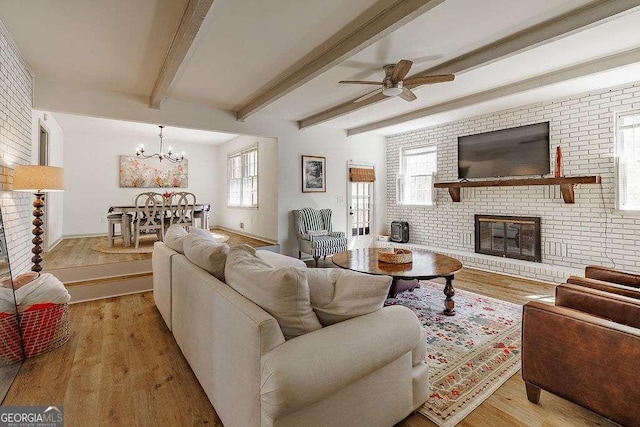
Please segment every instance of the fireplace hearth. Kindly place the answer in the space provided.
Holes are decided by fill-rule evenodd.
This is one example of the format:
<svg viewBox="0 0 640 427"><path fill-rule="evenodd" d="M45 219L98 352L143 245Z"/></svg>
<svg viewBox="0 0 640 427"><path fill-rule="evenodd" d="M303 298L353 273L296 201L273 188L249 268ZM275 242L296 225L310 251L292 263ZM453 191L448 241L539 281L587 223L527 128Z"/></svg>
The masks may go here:
<svg viewBox="0 0 640 427"><path fill-rule="evenodd" d="M528 217L481 215L476 214L475 219L475 252L502 257L538 262L542 262L541 249L540 224L541 217Z"/></svg>

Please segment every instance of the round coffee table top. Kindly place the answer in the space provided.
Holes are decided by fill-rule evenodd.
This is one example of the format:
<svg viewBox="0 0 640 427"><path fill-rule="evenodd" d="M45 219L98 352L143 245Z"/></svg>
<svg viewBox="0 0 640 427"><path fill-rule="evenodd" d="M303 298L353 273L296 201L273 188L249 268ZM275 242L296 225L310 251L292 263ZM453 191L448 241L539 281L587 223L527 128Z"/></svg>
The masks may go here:
<svg viewBox="0 0 640 427"><path fill-rule="evenodd" d="M462 269L462 263L456 259L440 254L424 251L413 251L413 262L404 264L394 264L378 262L378 252L386 250L383 248L364 248L358 249L350 250L333 255L332 259L333 263L340 267L368 274L387 275L397 278L417 279L424 278L433 278L453 275Z"/></svg>

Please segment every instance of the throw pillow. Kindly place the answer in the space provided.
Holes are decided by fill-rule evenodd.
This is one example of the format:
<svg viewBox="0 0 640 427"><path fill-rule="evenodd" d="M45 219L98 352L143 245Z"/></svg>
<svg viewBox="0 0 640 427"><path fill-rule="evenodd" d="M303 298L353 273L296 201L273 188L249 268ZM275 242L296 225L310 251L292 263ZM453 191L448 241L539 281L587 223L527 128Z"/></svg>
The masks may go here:
<svg viewBox="0 0 640 427"><path fill-rule="evenodd" d="M322 327L311 307L305 269L293 267L275 268L257 256L255 249L247 245L233 246L229 252L225 269L227 284L239 293L263 309L276 319L286 340L320 329Z"/></svg>
<svg viewBox="0 0 640 427"><path fill-rule="evenodd" d="M164 242L168 247L177 252L184 255L183 241L184 237L188 235L187 231L182 227L176 224L172 225L166 230L164 238Z"/></svg>
<svg viewBox="0 0 640 427"><path fill-rule="evenodd" d="M183 240L184 253L188 260L199 267L205 270L223 282L225 282L225 267L229 246L226 244L220 244L197 235L193 234L188 234Z"/></svg>
<svg viewBox="0 0 640 427"><path fill-rule="evenodd" d="M311 236L324 236L328 235L328 230L309 230L308 233Z"/></svg>
<svg viewBox="0 0 640 427"><path fill-rule="evenodd" d="M191 227L190 231L189 232L190 234L194 234L205 238L212 241L216 241L215 240L211 233L207 230L200 228L195 227Z"/></svg>
<svg viewBox="0 0 640 427"><path fill-rule="evenodd" d="M326 326L376 311L382 308L389 291L391 284L392 278L388 276L370 275L347 270L333 269L307 269L307 279L309 287L311 304L321 324Z"/></svg>

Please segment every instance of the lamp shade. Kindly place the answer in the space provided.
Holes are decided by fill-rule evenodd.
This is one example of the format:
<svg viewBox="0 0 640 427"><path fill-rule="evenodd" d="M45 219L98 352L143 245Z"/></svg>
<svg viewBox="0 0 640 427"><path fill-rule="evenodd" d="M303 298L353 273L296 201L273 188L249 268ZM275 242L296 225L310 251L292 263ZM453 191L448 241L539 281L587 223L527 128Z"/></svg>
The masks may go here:
<svg viewBox="0 0 640 427"><path fill-rule="evenodd" d="M37 193L39 192L64 191L64 180L63 169L59 167L34 165L20 165L15 167L13 187L14 191L21 191Z"/></svg>

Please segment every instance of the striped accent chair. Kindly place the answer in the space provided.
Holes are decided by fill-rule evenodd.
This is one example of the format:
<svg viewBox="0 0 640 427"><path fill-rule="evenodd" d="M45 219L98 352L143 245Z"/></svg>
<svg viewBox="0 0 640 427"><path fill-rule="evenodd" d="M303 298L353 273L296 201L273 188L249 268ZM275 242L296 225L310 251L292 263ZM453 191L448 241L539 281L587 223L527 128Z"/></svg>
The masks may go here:
<svg viewBox="0 0 640 427"><path fill-rule="evenodd" d="M347 250L348 243L344 232L336 232L332 231L331 218L332 213L331 209L324 209L318 210L311 208L305 208L298 210L294 210L293 213L298 244L300 259L302 253L310 254L315 260L316 267L318 267L318 260L322 255L325 260L327 255L332 255Z"/></svg>

